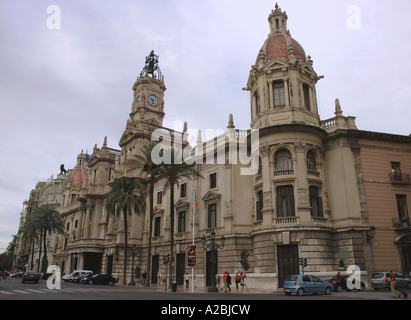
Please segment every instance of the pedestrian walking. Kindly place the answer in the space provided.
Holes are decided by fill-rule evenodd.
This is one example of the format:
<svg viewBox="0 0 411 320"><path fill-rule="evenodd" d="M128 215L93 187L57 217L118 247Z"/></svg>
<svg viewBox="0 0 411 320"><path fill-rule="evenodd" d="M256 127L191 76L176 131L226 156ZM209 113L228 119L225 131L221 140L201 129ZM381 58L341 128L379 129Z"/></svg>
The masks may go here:
<svg viewBox="0 0 411 320"><path fill-rule="evenodd" d="M220 288L220 277L217 273L215 276L215 281L217 288Z"/></svg>
<svg viewBox="0 0 411 320"><path fill-rule="evenodd" d="M397 298L401 297L401 293L396 289L396 279L394 274L393 271L390 271L390 283L392 298Z"/></svg>
<svg viewBox="0 0 411 320"><path fill-rule="evenodd" d="M224 288L224 292L227 292L227 272L226 270L223 276L223 288L221 288L221 292Z"/></svg>
<svg viewBox="0 0 411 320"><path fill-rule="evenodd" d="M145 270L142 275L143 284L145 287L146 283L147 271Z"/></svg>
<svg viewBox="0 0 411 320"><path fill-rule="evenodd" d="M231 277L229 273L227 273L227 280L226 278L227 288L230 293L231 291L231 286L230 288L231 284Z"/></svg>
<svg viewBox="0 0 411 320"><path fill-rule="evenodd" d="M238 287L240 283L240 276L237 272L235 276L236 289L238 292Z"/></svg>
<svg viewBox="0 0 411 320"><path fill-rule="evenodd" d="M184 277L186 286L186 290L189 286L189 276L187 272Z"/></svg>
<svg viewBox="0 0 411 320"><path fill-rule="evenodd" d="M244 289L246 289L248 293L249 291L249 289L247 285L247 277L248 276L244 275L242 280L241 281L242 289L242 293Z"/></svg>

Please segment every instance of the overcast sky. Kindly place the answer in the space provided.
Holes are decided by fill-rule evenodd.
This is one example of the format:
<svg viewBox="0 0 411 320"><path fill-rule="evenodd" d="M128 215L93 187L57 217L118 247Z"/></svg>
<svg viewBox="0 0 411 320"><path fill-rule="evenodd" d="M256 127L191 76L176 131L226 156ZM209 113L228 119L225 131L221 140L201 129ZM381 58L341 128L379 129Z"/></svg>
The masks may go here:
<svg viewBox="0 0 411 320"><path fill-rule="evenodd" d="M233 113L236 128L248 129L250 121L249 93L241 89L246 86L250 69L269 32L268 17L276 1L210 0L199 1L187 0L124 0L120 1L96 0L47 0L0 0L0 248L5 248L17 232L22 204L36 184L58 174L60 163L72 169L81 150L91 152L96 142L100 148L106 135L109 147L117 148L131 110L133 95L132 87L144 65L145 58L153 48L160 57L160 67L164 75L167 89L165 99L165 127L174 128L174 121L187 122L189 129L226 129L229 114ZM411 133L410 117L411 25L409 17L411 2L406 0L385 1L377 0L288 0L279 2L280 7L288 13L288 26L292 35L312 58L316 72L326 77L317 86L321 120L334 117L334 100L339 97L345 116L356 116L358 129L406 135Z"/></svg>

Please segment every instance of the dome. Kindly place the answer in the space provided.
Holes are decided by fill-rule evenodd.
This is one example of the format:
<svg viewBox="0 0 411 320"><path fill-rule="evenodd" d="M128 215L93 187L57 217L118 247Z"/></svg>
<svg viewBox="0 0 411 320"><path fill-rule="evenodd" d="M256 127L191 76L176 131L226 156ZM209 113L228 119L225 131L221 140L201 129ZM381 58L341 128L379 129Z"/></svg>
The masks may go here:
<svg viewBox="0 0 411 320"><path fill-rule="evenodd" d="M289 60L291 53L294 55L297 60L300 59L303 63L307 63L307 58L303 48L296 40L291 37L290 33L287 29L287 23L288 17L286 12L282 12L277 3L274 9L271 13L268 18L270 26L270 33L261 50L260 51L256 61L256 65L260 62L267 62L275 60Z"/></svg>
<svg viewBox="0 0 411 320"><path fill-rule="evenodd" d="M261 51L263 55L260 54L258 58L256 64L265 56L265 60L281 60L285 59L288 60L289 56L289 43L293 48L296 59L301 59L304 64L307 60L305 52L301 45L294 39L282 33L277 33L270 36L266 41Z"/></svg>
<svg viewBox="0 0 411 320"><path fill-rule="evenodd" d="M83 168L76 168L71 175L67 180L71 182L74 186L79 187L83 187L88 186L89 178L89 176L87 170Z"/></svg>

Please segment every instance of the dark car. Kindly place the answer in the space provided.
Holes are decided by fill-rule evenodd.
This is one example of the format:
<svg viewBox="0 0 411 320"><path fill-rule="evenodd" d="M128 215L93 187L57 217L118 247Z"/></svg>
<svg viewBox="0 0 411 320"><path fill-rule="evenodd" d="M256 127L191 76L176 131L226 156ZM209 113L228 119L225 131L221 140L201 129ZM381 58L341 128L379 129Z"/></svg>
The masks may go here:
<svg viewBox="0 0 411 320"><path fill-rule="evenodd" d="M89 278L85 278L83 283L93 284L108 285L113 285L116 283L116 279L114 279L111 275L103 274L96 274Z"/></svg>
<svg viewBox="0 0 411 320"><path fill-rule="evenodd" d="M43 273L41 279L43 280L47 280L50 276L54 275L51 273Z"/></svg>
<svg viewBox="0 0 411 320"><path fill-rule="evenodd" d="M345 290L346 291L352 291L348 288L347 283L347 281L349 277L350 276L346 276L342 275L344 276L339 276L337 280L337 276L334 277L326 281L333 285L333 288L335 292L341 292ZM357 289L361 291L365 290L365 286L364 282L361 281L360 288L362 289ZM355 278L352 283L355 287Z"/></svg>
<svg viewBox="0 0 411 320"><path fill-rule="evenodd" d="M93 275L91 274L81 274L83 275L73 276L70 280L71 282L76 283L82 283L80 282L84 279L83 278L87 277L91 277Z"/></svg>
<svg viewBox="0 0 411 320"><path fill-rule="evenodd" d="M39 281L41 278L42 274L35 271L26 271L22 277L21 283L32 282L39 283Z"/></svg>
<svg viewBox="0 0 411 320"><path fill-rule="evenodd" d="M80 283L85 284L89 284L89 280L93 277L93 274L88 274L84 275L80 280Z"/></svg>

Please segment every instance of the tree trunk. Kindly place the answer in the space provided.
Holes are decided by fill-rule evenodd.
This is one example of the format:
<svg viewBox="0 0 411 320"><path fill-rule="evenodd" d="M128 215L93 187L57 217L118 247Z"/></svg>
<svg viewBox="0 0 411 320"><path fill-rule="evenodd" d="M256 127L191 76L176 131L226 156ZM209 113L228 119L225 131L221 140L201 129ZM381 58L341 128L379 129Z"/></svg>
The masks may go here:
<svg viewBox="0 0 411 320"><path fill-rule="evenodd" d="M149 222L149 229L148 250L148 258L147 262L146 279L146 287L150 287L151 275L151 264L152 244L152 240L153 220L153 209L154 203L153 205L154 197L154 177L152 176L150 180L150 184L149 199L150 203Z"/></svg>
<svg viewBox="0 0 411 320"><path fill-rule="evenodd" d="M127 221L127 207L126 205L123 209L124 225L124 232L125 232L124 236L125 242L124 256L123 275L124 273L123 280L123 285L126 285L126 281L127 263L127 256L128 246Z"/></svg>
<svg viewBox="0 0 411 320"><path fill-rule="evenodd" d="M37 270L35 271L40 272L41 258L42 249L43 235L41 230L40 232L40 236L39 245L40 243L39 251L39 255L38 259Z"/></svg>
<svg viewBox="0 0 411 320"><path fill-rule="evenodd" d="M45 228L43 236L43 245L44 251L43 258L41 262L41 272L46 272L47 264L48 264L47 255L47 250L46 241L47 231Z"/></svg>

